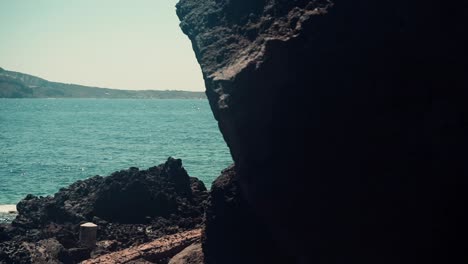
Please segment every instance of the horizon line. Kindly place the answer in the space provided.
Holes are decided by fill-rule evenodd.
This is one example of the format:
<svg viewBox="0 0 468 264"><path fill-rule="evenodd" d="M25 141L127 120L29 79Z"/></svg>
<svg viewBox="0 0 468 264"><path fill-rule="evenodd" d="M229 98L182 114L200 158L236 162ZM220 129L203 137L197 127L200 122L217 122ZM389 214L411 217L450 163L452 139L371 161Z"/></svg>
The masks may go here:
<svg viewBox="0 0 468 264"><path fill-rule="evenodd" d="M70 85L74 85L87 87L101 89L117 90L126 91L175 91L184 92L205 93L206 90L204 86L202 91L198 91L189 90L171 89L163 89L165 90L157 89L136 89L108 87L93 86L89 85L74 83L55 81L50 80L37 75L6 69L5 68L0 66L0 72L2 71L6 71L31 76L35 78L38 78L51 83L58 83Z"/></svg>

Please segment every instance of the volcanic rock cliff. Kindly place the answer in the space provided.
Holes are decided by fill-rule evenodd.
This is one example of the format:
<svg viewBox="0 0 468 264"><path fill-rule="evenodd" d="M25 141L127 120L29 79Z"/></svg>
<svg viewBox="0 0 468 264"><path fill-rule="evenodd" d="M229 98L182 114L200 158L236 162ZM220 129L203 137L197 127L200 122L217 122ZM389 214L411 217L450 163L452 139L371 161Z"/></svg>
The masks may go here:
<svg viewBox="0 0 468 264"><path fill-rule="evenodd" d="M142 171L136 168L115 172L106 177L97 176L81 181L76 182L68 187L62 189L53 196L41 197L29 195L17 204L18 215L11 225L0 225L0 263L75 263L93 257L150 242L163 236L198 228L202 225L205 201L208 194L203 182L194 177L190 177L184 168L180 159L170 158L163 164ZM79 224L91 221L99 225L97 247L93 250L81 247L79 240ZM45 258L49 260L42 262L38 260Z"/></svg>
<svg viewBox="0 0 468 264"><path fill-rule="evenodd" d="M453 2L444 6L435 1L405 0L390 1L268 0L181 0L176 7L182 29L189 37L202 70L211 107L235 161L235 169L229 169L213 184L203 247L207 263L435 263L447 262L447 258L466 257L463 252L466 243L459 240L467 235L465 208L467 180L466 149L468 92L465 43L466 8Z"/></svg>

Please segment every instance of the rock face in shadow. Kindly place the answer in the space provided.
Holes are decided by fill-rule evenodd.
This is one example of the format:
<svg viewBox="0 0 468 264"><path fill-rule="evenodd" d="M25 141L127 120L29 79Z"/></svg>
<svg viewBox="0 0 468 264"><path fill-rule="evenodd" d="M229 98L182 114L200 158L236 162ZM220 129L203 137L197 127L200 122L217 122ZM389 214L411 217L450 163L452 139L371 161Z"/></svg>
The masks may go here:
<svg viewBox="0 0 468 264"><path fill-rule="evenodd" d="M233 198L225 199L223 204L215 197L218 183L214 183L206 227L205 256L208 263L228 263L236 250L245 259L236 263L254 263L263 250L254 253L243 246L252 237L252 227L258 225L266 229L265 241L257 246L275 244L280 250L270 252L270 258L279 252L290 257L289 263L436 263L447 257L463 257L463 244L458 241L467 235L465 210L467 179L466 151L468 86L465 41L466 8L456 3L443 7L436 1L398 1L257 0L245 1L223 0L181 0L177 7L182 29L189 37L202 70L211 107L236 164L237 190ZM226 223L226 237L218 236L209 229L217 230ZM243 200L242 206L231 208L231 200ZM247 214L251 214L251 228L242 218ZM237 221L246 224L230 225Z"/></svg>
<svg viewBox="0 0 468 264"><path fill-rule="evenodd" d="M132 168L114 173L107 177L97 176L83 181L79 181L61 190L52 197L36 197L30 194L17 205L18 215L11 225L0 226L0 261L25 263L44 258L67 263L71 263L151 241L162 236L197 228L202 224L205 204L208 194L204 184L196 178L189 176L183 167L180 159L169 158L166 163L144 170ZM79 224L90 221L98 224L97 246L94 251L81 248L78 242Z"/></svg>
<svg viewBox="0 0 468 264"><path fill-rule="evenodd" d="M240 182L233 165L223 171L221 175L213 182L208 203L205 220L205 230L203 240L203 249L206 263L289 263L290 259L283 255L272 239L272 234L269 233L265 225L256 217L255 213L240 194Z"/></svg>
<svg viewBox="0 0 468 264"><path fill-rule="evenodd" d="M171 258L168 264L203 264L204 262L203 254L202 249L202 245L199 243L195 243L182 251L178 254Z"/></svg>
<svg viewBox="0 0 468 264"><path fill-rule="evenodd" d="M203 211L202 205L199 200L203 200L203 196L206 191L202 182L188 176L180 159L169 158L165 164L141 171L137 168L116 172L107 177L96 176L86 180L76 182L68 187L62 189L52 197L37 197L29 195L17 204L18 216L13 222L14 226L20 227L33 228L43 227L51 222L59 224L68 223L78 223L82 221L92 221L96 217L106 221L131 224L146 223L148 218L161 217L168 217L173 214L183 217L199 217ZM197 196L192 193L192 183L197 189Z"/></svg>

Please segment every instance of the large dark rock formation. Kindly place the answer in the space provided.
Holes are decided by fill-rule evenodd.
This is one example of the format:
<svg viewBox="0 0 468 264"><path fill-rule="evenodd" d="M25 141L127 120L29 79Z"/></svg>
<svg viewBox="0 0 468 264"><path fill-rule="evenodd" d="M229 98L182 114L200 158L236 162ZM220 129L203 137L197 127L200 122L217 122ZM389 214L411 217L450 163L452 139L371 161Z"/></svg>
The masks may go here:
<svg viewBox="0 0 468 264"><path fill-rule="evenodd" d="M189 176L183 167L180 159L169 158L166 163L144 170L132 168L114 173L107 177L97 176L83 181L79 181L61 190L52 197L36 197L30 194L17 205L18 215L11 225L0 226L0 263L27 263L31 262L35 263L35 259L47 259L69 263L151 241L162 236L196 228L202 224L205 203L208 193L203 183L196 178ZM81 248L78 242L79 224L88 221L98 223L98 247L93 251Z"/></svg>
<svg viewBox="0 0 468 264"><path fill-rule="evenodd" d="M116 172L107 177L98 176L82 181L75 182L67 188L63 188L52 197L37 197L29 195L17 204L18 214L12 225L19 227L34 228L43 227L51 222L59 224L68 223L78 223L82 221L92 221L94 217L113 222L134 224L146 223L148 218L161 217L167 217L174 215L185 217L198 217L204 212L200 202L203 198L203 183L194 178L190 178L183 167L180 159L169 158L165 164L141 171L137 168ZM202 189L195 197L192 192L191 184Z"/></svg>
<svg viewBox="0 0 468 264"><path fill-rule="evenodd" d="M205 253L205 259L207 263L289 263L291 260L284 255L272 239L273 235L269 233L264 224L256 217L255 213L244 198L240 194L240 185L239 178L233 166L223 171L221 175L213 183L210 193L209 205L206 212L204 239L203 240L203 249Z"/></svg>
<svg viewBox="0 0 468 264"><path fill-rule="evenodd" d="M468 130L466 104L468 93L465 41L466 7L453 2L442 5L437 1L401 0L396 1L260 0L181 0L177 7L182 29L191 39L196 56L201 66L210 104L236 164L235 181L230 183L237 188L233 199L232 189L220 184L224 203L217 193L219 181L214 183L204 249L208 263L254 263L264 251L263 245L277 245L269 253L289 256L289 263L445 263L448 258L465 257L463 249L467 244L459 240L467 235L465 208L467 181L466 151ZM261 226L272 239L257 244L258 251L249 251L243 244L252 237L253 226ZM222 227L227 222L225 237L209 231ZM230 204L233 200L245 201L240 208ZM251 215L252 225L244 220L246 213Z"/></svg>

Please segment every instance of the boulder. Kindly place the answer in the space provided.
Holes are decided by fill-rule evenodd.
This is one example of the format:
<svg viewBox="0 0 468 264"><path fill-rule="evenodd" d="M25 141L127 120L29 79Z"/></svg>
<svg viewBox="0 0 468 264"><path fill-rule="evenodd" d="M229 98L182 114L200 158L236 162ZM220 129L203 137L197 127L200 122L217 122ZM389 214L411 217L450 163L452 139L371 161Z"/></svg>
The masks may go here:
<svg viewBox="0 0 468 264"><path fill-rule="evenodd" d="M202 245L199 243L194 243L186 248L176 255L169 260L168 264L204 264L204 261L202 249Z"/></svg>
<svg viewBox="0 0 468 264"><path fill-rule="evenodd" d="M39 264L53 264L66 263L70 263L71 260L68 253L65 249L57 240L53 239L45 239L47 240L42 240L36 243L24 243L25 248L28 250L31 257L31 262Z"/></svg>
<svg viewBox="0 0 468 264"><path fill-rule="evenodd" d="M193 200L197 197L192 194L191 185L204 185L200 181L190 178L182 165L181 160L170 158L165 164L141 171L137 168L116 172L107 177L96 176L83 181L78 181L68 187L62 189L52 197L37 197L30 194L17 205L19 214L13 222L13 226L33 228L41 227L51 222L58 223L78 223L82 221L92 221L94 216L110 222L125 223L147 223L147 217L169 217L172 213L183 216L200 215L200 205Z"/></svg>
<svg viewBox="0 0 468 264"><path fill-rule="evenodd" d="M91 255L95 257L110 252L149 242L162 236L194 229L202 224L205 204L208 194L204 184L196 178L189 176L183 167L180 159L169 158L166 163L144 170L133 168L116 172L106 177L96 176L89 179L77 182L61 190L53 196L45 197L37 197L30 194L17 205L18 215L11 225L0 228L0 242L7 241L0 244L0 252L7 249L6 257L11 258L20 248L11 248L24 242L32 243L53 238L64 247L74 261L80 261ZM79 243L79 227L86 222L92 222L98 225L97 238L98 243L93 252L83 248ZM111 246L103 246L107 244L99 241L112 241ZM26 250L25 254L31 257L30 251Z"/></svg>
<svg viewBox="0 0 468 264"><path fill-rule="evenodd" d="M266 226L259 220L257 216L240 193L240 183L238 175L233 165L223 171L221 175L213 182L207 205L204 234L202 242L204 255L206 263L218 263L229 264L242 263L246 264L265 263L289 263L290 259L284 254L274 241Z"/></svg>
<svg viewBox="0 0 468 264"><path fill-rule="evenodd" d="M206 225L205 257L209 263L229 263L232 251L245 258L240 263L247 263L269 250L251 251L243 245L252 235L252 229L241 224L246 214L251 216L253 226L259 225L266 229L265 243L258 243L259 247L273 244L282 250L268 252L265 260L276 254L290 256L288 263L383 263L447 262L446 256L465 258L459 239L468 235L464 206L466 202L467 168L464 156L468 145L466 138L468 128L466 124L468 91L465 42L467 12L462 3L451 3L442 7L438 1L406 0L389 1L293 0L181 0L177 6L182 30L190 38L197 59L201 67L211 108L232 154L238 179L234 201L245 201L240 207L207 208L215 213ZM208 230L216 230L224 224L230 229L223 238ZM229 251L224 256L213 249L229 247Z"/></svg>

